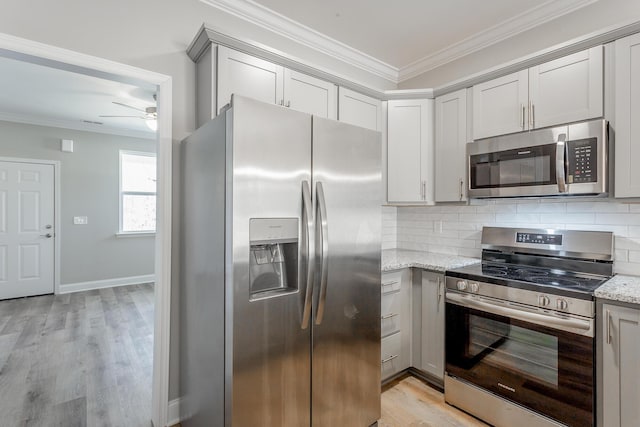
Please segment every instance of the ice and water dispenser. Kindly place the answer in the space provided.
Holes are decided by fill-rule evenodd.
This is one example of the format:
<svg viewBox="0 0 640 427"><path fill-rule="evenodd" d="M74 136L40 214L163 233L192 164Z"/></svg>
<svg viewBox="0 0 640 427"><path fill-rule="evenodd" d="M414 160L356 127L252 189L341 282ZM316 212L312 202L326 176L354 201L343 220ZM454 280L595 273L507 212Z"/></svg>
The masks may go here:
<svg viewBox="0 0 640 427"><path fill-rule="evenodd" d="M283 293L295 292L298 288L298 277L297 273L298 263L298 218L251 218L250 223L250 258L249 262L250 274L250 300L271 297Z"/></svg>

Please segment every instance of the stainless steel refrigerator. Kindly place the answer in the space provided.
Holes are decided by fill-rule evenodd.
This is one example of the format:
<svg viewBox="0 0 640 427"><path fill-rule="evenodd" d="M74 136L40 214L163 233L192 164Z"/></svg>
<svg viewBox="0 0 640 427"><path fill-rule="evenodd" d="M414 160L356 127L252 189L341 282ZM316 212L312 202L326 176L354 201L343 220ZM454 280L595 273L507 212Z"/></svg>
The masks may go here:
<svg viewBox="0 0 640 427"><path fill-rule="evenodd" d="M381 134L373 131L233 95L230 107L182 142L181 206L180 359L181 415L183 427L210 426L256 427L345 426L366 427L380 418L380 330Z"/></svg>

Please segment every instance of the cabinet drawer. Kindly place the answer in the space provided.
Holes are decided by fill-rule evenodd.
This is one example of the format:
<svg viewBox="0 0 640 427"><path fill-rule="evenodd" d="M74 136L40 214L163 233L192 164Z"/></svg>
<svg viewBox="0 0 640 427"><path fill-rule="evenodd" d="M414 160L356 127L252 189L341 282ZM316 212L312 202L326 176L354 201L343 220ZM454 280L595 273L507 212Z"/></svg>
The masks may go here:
<svg viewBox="0 0 640 427"><path fill-rule="evenodd" d="M381 337L385 337L394 333L400 330L401 318L401 313L402 295L398 292L381 295Z"/></svg>
<svg viewBox="0 0 640 427"><path fill-rule="evenodd" d="M382 275L381 286L381 290L382 294L386 294L399 291L401 287L402 277L402 271L396 271L394 272L386 273Z"/></svg>
<svg viewBox="0 0 640 427"><path fill-rule="evenodd" d="M381 344L381 363L382 379L386 378L398 372L402 369L401 356L401 332L397 332L382 339Z"/></svg>

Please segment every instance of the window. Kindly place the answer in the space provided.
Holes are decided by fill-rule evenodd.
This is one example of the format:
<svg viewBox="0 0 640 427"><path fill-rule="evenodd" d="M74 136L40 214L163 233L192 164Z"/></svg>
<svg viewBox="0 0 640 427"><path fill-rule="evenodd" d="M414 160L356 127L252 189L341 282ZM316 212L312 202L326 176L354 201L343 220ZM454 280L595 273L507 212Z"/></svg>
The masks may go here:
<svg viewBox="0 0 640 427"><path fill-rule="evenodd" d="M156 153L149 153L120 151L120 233L155 232L156 224Z"/></svg>

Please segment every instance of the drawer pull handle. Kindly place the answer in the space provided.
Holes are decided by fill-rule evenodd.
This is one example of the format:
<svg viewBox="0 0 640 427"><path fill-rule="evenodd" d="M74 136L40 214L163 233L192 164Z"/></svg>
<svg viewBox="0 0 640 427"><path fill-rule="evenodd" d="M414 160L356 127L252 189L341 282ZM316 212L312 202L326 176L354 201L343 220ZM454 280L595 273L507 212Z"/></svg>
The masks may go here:
<svg viewBox="0 0 640 427"><path fill-rule="evenodd" d="M399 355L397 354L395 355L393 355L387 358L382 360L381 363L383 364L389 362L394 359L398 357Z"/></svg>
<svg viewBox="0 0 640 427"><path fill-rule="evenodd" d="M382 320L386 320L387 319L392 318L399 315L398 313L392 313L382 316L381 317Z"/></svg>
<svg viewBox="0 0 640 427"><path fill-rule="evenodd" d="M382 283L382 287L392 286L398 284L398 281L393 281L386 283Z"/></svg>

